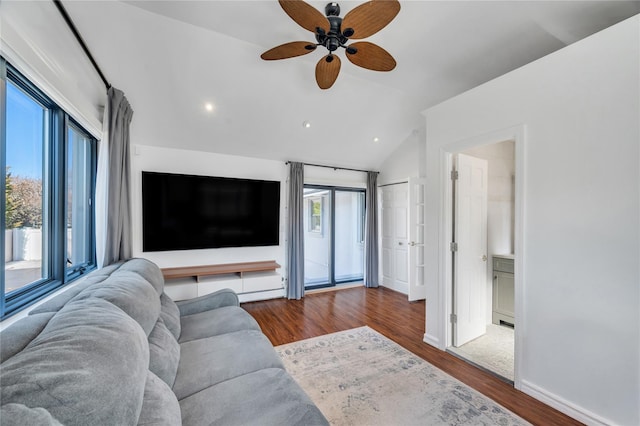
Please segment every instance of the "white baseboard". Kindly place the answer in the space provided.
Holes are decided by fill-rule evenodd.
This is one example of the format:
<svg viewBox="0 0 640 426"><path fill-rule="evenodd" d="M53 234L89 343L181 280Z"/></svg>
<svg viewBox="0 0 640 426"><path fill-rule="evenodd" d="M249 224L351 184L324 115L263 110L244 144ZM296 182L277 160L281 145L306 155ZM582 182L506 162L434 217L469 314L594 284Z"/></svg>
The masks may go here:
<svg viewBox="0 0 640 426"><path fill-rule="evenodd" d="M395 291L403 294L408 295L408 285L404 286L385 285L381 280L379 285Z"/></svg>
<svg viewBox="0 0 640 426"><path fill-rule="evenodd" d="M436 337L427 333L425 333L423 339L424 342L438 349L442 349L440 345L440 340Z"/></svg>
<svg viewBox="0 0 640 426"><path fill-rule="evenodd" d="M615 424L615 422L606 419L560 397L541 388L525 380L521 380L521 391L571 417L587 425L596 426L603 426Z"/></svg>
<svg viewBox="0 0 640 426"><path fill-rule="evenodd" d="M275 289L277 290L263 291L251 293L238 294L238 296L240 303L258 301L279 298L284 298L285 296L284 289Z"/></svg>

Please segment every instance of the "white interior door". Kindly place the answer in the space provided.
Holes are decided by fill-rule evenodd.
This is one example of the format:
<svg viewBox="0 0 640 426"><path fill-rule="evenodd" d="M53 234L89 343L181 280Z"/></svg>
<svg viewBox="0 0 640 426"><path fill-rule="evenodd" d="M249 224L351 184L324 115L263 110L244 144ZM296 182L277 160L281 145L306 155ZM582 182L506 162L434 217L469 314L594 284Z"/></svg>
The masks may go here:
<svg viewBox="0 0 640 426"><path fill-rule="evenodd" d="M409 275L408 286L408 297L409 301L421 300L426 298L426 289L424 283L424 246L425 224L425 190L426 178L409 178L408 187L409 185L409 224L409 264L408 271Z"/></svg>
<svg viewBox="0 0 640 426"><path fill-rule="evenodd" d="M454 310L453 345L458 347L486 333L487 234L487 206L488 164L486 160L461 154L457 154L457 177L454 181L455 194L454 217L454 239L458 249L454 251L454 277L453 306Z"/></svg>
<svg viewBox="0 0 640 426"><path fill-rule="evenodd" d="M409 271L409 254L408 205L408 183L394 185L394 258L394 286L393 288L406 294L408 293Z"/></svg>
<svg viewBox="0 0 640 426"><path fill-rule="evenodd" d="M394 198L393 186L386 186L381 189L381 245L382 277L382 285L391 288L394 280L393 253L393 237L394 233L393 226L393 196Z"/></svg>
<svg viewBox="0 0 640 426"><path fill-rule="evenodd" d="M404 183L386 186L382 188L382 250L381 254L382 260L382 285L403 293L408 294L409 270L409 260L408 199L408 183Z"/></svg>

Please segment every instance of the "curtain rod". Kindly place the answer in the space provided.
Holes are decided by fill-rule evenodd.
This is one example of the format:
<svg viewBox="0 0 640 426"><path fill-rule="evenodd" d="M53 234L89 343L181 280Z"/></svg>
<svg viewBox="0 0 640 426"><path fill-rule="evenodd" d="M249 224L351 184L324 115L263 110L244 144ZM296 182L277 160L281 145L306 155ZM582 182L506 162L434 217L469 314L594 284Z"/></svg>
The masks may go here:
<svg viewBox="0 0 640 426"><path fill-rule="evenodd" d="M105 86L107 90L111 87L111 85L106 78L85 43L79 32L61 2L61 0L53 0L54 3L68 26L71 30L77 40L88 58L99 75Z"/></svg>
<svg viewBox="0 0 640 426"><path fill-rule="evenodd" d="M325 168L329 168L335 170L344 170L358 172L368 173L370 171L366 170L356 169L351 168L347 168L335 166L331 166L315 164L307 163L302 163L303 165L308 166L318 167ZM285 164L288 165L292 162L290 161L286 161Z"/></svg>
<svg viewBox="0 0 640 426"><path fill-rule="evenodd" d="M385 187L390 186L403 184L407 184L409 182L407 181L399 181L401 182L387 183L389 184L378 185L378 187Z"/></svg>

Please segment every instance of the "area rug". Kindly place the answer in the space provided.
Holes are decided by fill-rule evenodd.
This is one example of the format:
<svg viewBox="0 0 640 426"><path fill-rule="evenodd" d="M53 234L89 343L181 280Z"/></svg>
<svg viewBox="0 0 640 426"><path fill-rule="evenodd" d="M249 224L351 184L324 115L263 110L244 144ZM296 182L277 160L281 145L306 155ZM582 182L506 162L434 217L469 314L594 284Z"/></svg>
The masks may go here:
<svg viewBox="0 0 640 426"><path fill-rule="evenodd" d="M425 361L367 326L304 340L276 347L287 369L320 409L332 425L383 425L387 426L434 425L527 425L528 423L508 410Z"/></svg>

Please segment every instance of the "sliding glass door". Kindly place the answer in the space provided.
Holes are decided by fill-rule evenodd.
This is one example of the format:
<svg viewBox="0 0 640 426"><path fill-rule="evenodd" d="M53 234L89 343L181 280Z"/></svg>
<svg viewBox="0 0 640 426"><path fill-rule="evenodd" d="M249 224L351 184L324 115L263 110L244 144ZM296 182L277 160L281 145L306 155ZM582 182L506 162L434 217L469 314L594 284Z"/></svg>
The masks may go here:
<svg viewBox="0 0 640 426"><path fill-rule="evenodd" d="M330 275L331 259L331 235L332 233L330 216L331 206L331 191L326 189L304 187L304 228L305 232L304 241L305 265L304 263L305 277L305 288L309 287L327 285L331 279Z"/></svg>
<svg viewBox="0 0 640 426"><path fill-rule="evenodd" d="M335 223L334 244L335 248L334 277L336 282L363 280L364 264L364 203L365 195L364 191L355 191L335 190Z"/></svg>
<svg viewBox="0 0 640 426"><path fill-rule="evenodd" d="M305 288L312 288L333 286L339 283L362 280L364 268L364 208L365 193L363 189L342 188L306 185L304 191L305 261Z"/></svg>

